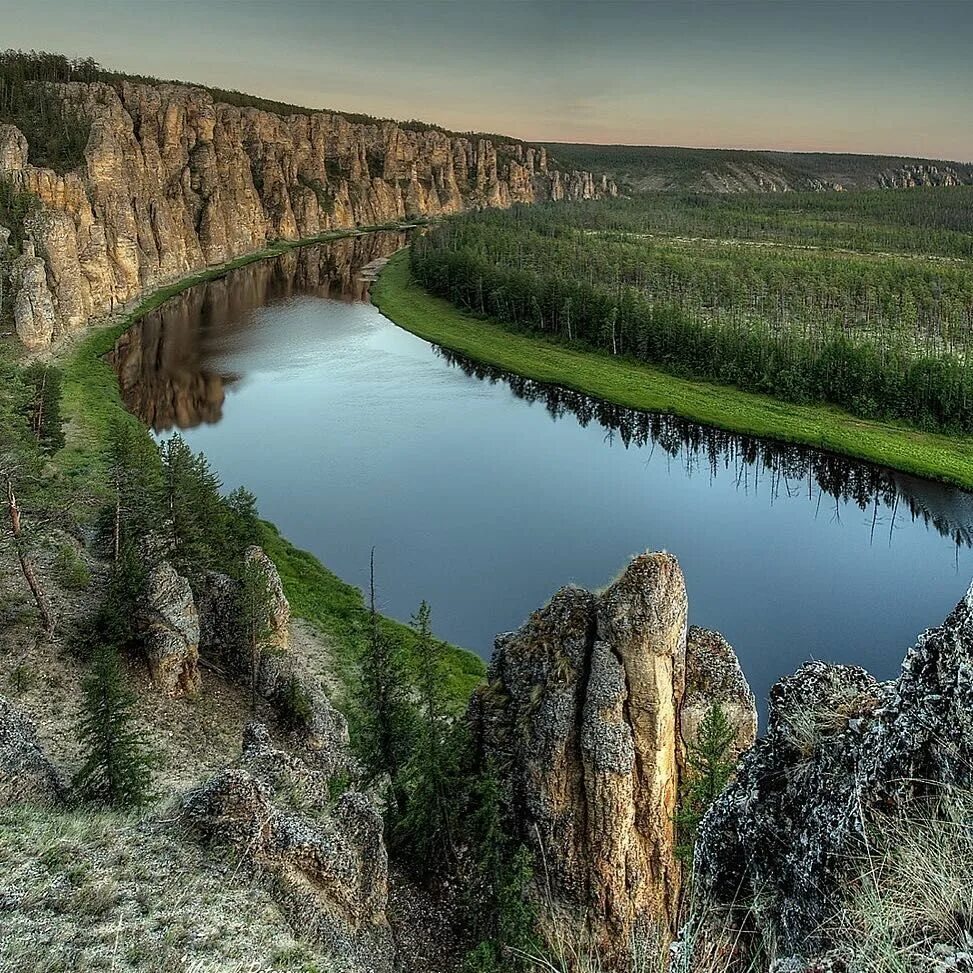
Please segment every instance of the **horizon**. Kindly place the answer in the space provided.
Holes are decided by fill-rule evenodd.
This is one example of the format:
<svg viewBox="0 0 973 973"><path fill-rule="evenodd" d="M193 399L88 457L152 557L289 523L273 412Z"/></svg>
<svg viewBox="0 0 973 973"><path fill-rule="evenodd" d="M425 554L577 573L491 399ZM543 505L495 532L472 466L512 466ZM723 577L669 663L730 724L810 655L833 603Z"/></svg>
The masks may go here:
<svg viewBox="0 0 973 973"><path fill-rule="evenodd" d="M912 0L807 3L746 0L734 3L549 3L538 2L440 3L433 0L365 1L354 4L282 2L270 8L252 2L152 0L137 6L117 0L95 0L78 10L67 0L49 0L24 9L7 0L0 3L18 16L6 29L5 46L92 57L107 68L239 91L304 107L431 123L455 131L497 132L530 142L893 156L960 162L973 162L973 130L958 123L950 92L969 90L973 77L965 40L973 31L973 5L945 0L920 5Z"/></svg>

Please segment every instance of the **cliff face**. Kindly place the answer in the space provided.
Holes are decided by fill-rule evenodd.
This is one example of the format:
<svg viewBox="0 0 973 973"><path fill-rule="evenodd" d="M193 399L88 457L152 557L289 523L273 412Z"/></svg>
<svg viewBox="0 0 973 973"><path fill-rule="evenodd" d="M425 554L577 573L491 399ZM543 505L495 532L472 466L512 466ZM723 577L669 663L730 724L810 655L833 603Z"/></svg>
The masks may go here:
<svg viewBox="0 0 973 973"><path fill-rule="evenodd" d="M683 873L676 855L675 817L681 780L686 776L686 749L705 710L718 702L737 729L740 747L752 744L756 727L755 702L729 645L717 634L688 628L685 582L675 557L660 552L638 556L615 583L599 595L574 587L563 588L517 632L499 637L485 688L470 703L474 734L485 757L501 776L512 821L516 821L521 840L534 850L551 915L568 919L567 927L591 938L610 969L617 962L624 968L644 936L650 944L674 929Z"/></svg>
<svg viewBox="0 0 973 973"><path fill-rule="evenodd" d="M29 219L37 254L21 258L15 314L17 332L28 347L39 348L166 280L260 248L270 240L309 237L331 229L452 213L474 206L508 206L518 202L591 198L616 192L613 185L586 172L565 172L550 166L544 148L452 137L436 130L406 130L393 123L355 124L338 115L320 113L283 116L214 102L206 91L177 85L148 86L124 82L117 88L103 83L62 85L63 98L92 120L84 168L63 175L29 165L27 140L14 126L0 126L0 178L10 179L42 200L42 211Z"/></svg>

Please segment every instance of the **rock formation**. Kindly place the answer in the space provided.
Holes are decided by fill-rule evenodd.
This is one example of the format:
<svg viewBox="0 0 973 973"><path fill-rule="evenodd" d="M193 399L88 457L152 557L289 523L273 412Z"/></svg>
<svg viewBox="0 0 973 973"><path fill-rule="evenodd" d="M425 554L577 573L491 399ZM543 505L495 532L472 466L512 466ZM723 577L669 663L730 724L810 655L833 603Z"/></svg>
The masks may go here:
<svg viewBox="0 0 973 973"><path fill-rule="evenodd" d="M49 805L59 801L62 791L62 783L56 770L39 745L34 724L22 710L4 698L0 696L0 808L15 802Z"/></svg>
<svg viewBox="0 0 973 973"><path fill-rule="evenodd" d="M242 855L245 863L270 881L275 898L296 929L328 952L339 968L354 973L384 973L393 969L395 951L386 914L388 891L388 863L381 816L367 795L347 790L331 807L331 778L293 756L273 748L265 727L252 724L246 731L240 765L223 771L184 799L182 818L192 830L209 840L229 845Z"/></svg>
<svg viewBox="0 0 973 973"><path fill-rule="evenodd" d="M65 102L92 121L84 168L63 175L28 164L28 143L14 126L0 125L0 176L35 194L44 205L27 227L44 259L47 280L39 279L34 264L22 280L27 296L17 305L16 326L25 344L39 349L59 334L81 328L91 317L105 314L161 282L263 247L270 240L312 237L326 230L457 212L470 206L508 206L516 202L587 198L615 193L614 186L585 172L562 172L549 164L545 148L449 135L435 129L404 129L391 122L356 124L339 115L323 113L281 115L218 103L205 90L172 84L147 85L123 81L117 85L72 83L59 86ZM54 306L54 327L48 327L48 305Z"/></svg>
<svg viewBox="0 0 973 973"><path fill-rule="evenodd" d="M200 687L200 677L198 666L200 630L199 618L189 582L178 574L168 562L162 562L150 572L141 609L139 623L143 636L145 653L153 682L166 696L180 696L194 694Z"/></svg>
<svg viewBox="0 0 973 973"><path fill-rule="evenodd" d="M500 768L513 819L547 871L543 877L556 913L565 913L577 928L585 928L607 957L623 957L639 934L671 929L676 921L682 870L675 856L674 818L685 754L679 726L694 727L703 706L720 702L739 727L741 745L751 742L756 720L752 696L728 645L717 635L694 630L692 661L687 657L687 600L683 577L675 558L666 553L637 556L617 581L599 595L574 587L563 588L517 632L499 637L487 684L470 703L476 740L493 766ZM691 681L688 709L682 717L689 671Z"/></svg>
<svg viewBox="0 0 973 973"><path fill-rule="evenodd" d="M861 668L810 663L772 689L767 733L743 759L736 778L703 821L697 845L695 875L700 895L716 912L694 920L706 937L708 924L721 923L777 943L778 953L810 957L830 947L828 925L861 864L866 829L883 815L906 811L911 803L949 788L973 785L973 587L940 627L925 632L907 654L898 680L879 684ZM749 941L746 934L739 935L739 949ZM793 969L805 969L795 959Z"/></svg>

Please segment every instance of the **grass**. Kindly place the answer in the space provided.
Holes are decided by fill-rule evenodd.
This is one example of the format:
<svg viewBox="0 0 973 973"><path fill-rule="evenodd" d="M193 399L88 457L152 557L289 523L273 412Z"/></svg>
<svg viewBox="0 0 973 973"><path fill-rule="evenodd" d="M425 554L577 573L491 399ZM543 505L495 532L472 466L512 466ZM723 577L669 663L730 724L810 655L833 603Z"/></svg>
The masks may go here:
<svg viewBox="0 0 973 973"><path fill-rule="evenodd" d="M62 409L67 425L67 445L57 455L57 462L73 488L71 492L85 503L104 494L103 457L109 432L116 422L127 422L142 427L138 419L124 408L115 373L104 358L124 331L168 299L196 285L225 276L233 270L259 260L274 257L294 248L350 236L349 231L335 231L308 240L275 242L264 249L186 277L153 291L132 309L105 327L90 332L57 353L64 373ZM353 684L358 647L367 615L360 590L340 580L314 557L283 538L272 524L264 524L262 543L280 573L293 614L316 627L336 653L337 674L346 693ZM447 681L451 705L457 710L464 708L474 687L482 680L485 670L483 662L469 651L450 645L447 657ZM387 636L399 641L408 658L414 640L409 627L388 618L381 621ZM362 231L395 227L369 227Z"/></svg>
<svg viewBox="0 0 973 973"><path fill-rule="evenodd" d="M795 405L728 387L683 379L631 360L573 348L541 338L513 332L496 321L467 314L422 289L410 277L407 252L399 252L389 262L371 289L372 298L383 314L408 331L468 357L535 380L561 385L625 407L671 414L733 432L807 445L973 490L973 437L956 437L924 432L900 425L860 419L833 407Z"/></svg>
<svg viewBox="0 0 973 973"><path fill-rule="evenodd" d="M927 806L919 805L893 817L880 821L862 874L853 886L836 931L838 939L849 944L854 955L854 969L867 973L922 973L933 968L932 958L938 951L942 970L964 968L964 959L948 966L947 957L973 953L973 793L948 790Z"/></svg>
<svg viewBox="0 0 973 973"><path fill-rule="evenodd" d="M76 970L151 973L279 970L307 973L332 969L318 953L301 943L266 888L252 883L233 859L205 850L185 838L176 824L120 813L45 809L17 806L0 810L0 898L16 906L5 910L0 938L0 969L45 973L69 973Z"/></svg>

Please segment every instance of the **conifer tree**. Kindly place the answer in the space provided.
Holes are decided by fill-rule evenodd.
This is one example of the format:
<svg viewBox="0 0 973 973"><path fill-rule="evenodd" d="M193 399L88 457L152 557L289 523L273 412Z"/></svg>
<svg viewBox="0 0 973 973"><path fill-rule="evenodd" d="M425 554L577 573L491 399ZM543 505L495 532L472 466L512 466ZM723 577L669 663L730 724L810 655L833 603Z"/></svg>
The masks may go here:
<svg viewBox="0 0 973 973"><path fill-rule="evenodd" d="M35 362L23 370L23 380L27 391L26 412L31 430L39 446L48 454L52 454L63 447L65 441L63 431L60 405L61 399L61 375L60 370L46 363Z"/></svg>
<svg viewBox="0 0 973 973"><path fill-rule="evenodd" d="M268 576L262 564L254 558L244 558L239 599L240 619L243 631L245 646L248 655L253 711L257 708L259 672L261 648L271 632L273 605Z"/></svg>
<svg viewBox="0 0 973 973"><path fill-rule="evenodd" d="M462 744L460 731L450 732L445 705L445 645L431 633L431 608L424 600L411 621L416 636L413 651L416 673L415 689L419 706L415 746L402 782L407 804L401 819L394 822L393 843L405 852L419 873L431 873L452 863L455 856L454 825L455 794L450 792L458 777L457 760Z"/></svg>
<svg viewBox="0 0 973 973"><path fill-rule="evenodd" d="M161 509L162 485L159 455L157 448L150 438L132 421L118 420L110 431L106 458L110 483L114 494L108 531L113 558L118 564L124 547L158 529Z"/></svg>
<svg viewBox="0 0 973 973"><path fill-rule="evenodd" d="M118 652L113 646L102 645L94 652L89 671L82 684L83 696L82 710L76 732L85 753L85 762L74 777L74 786L81 795L116 806L125 807L142 805L148 800L153 762L142 739L133 725L133 714L136 698L126 685Z"/></svg>
<svg viewBox="0 0 973 973"><path fill-rule="evenodd" d="M408 700L408 680L403 660L401 647L382 631L376 607L374 557L374 549L371 554L369 627L362 654L358 706L360 725L358 736L361 759L373 776L389 775L394 803L399 810L402 804L401 777L410 749L410 743L413 733L413 715Z"/></svg>
<svg viewBox="0 0 973 973"><path fill-rule="evenodd" d="M700 723L695 742L688 744L687 767L687 780L683 786L676 822L680 835L679 855L686 859L691 858L696 831L707 809L726 787L732 775L735 763L732 754L732 748L737 733L720 705L716 704L709 709Z"/></svg>

